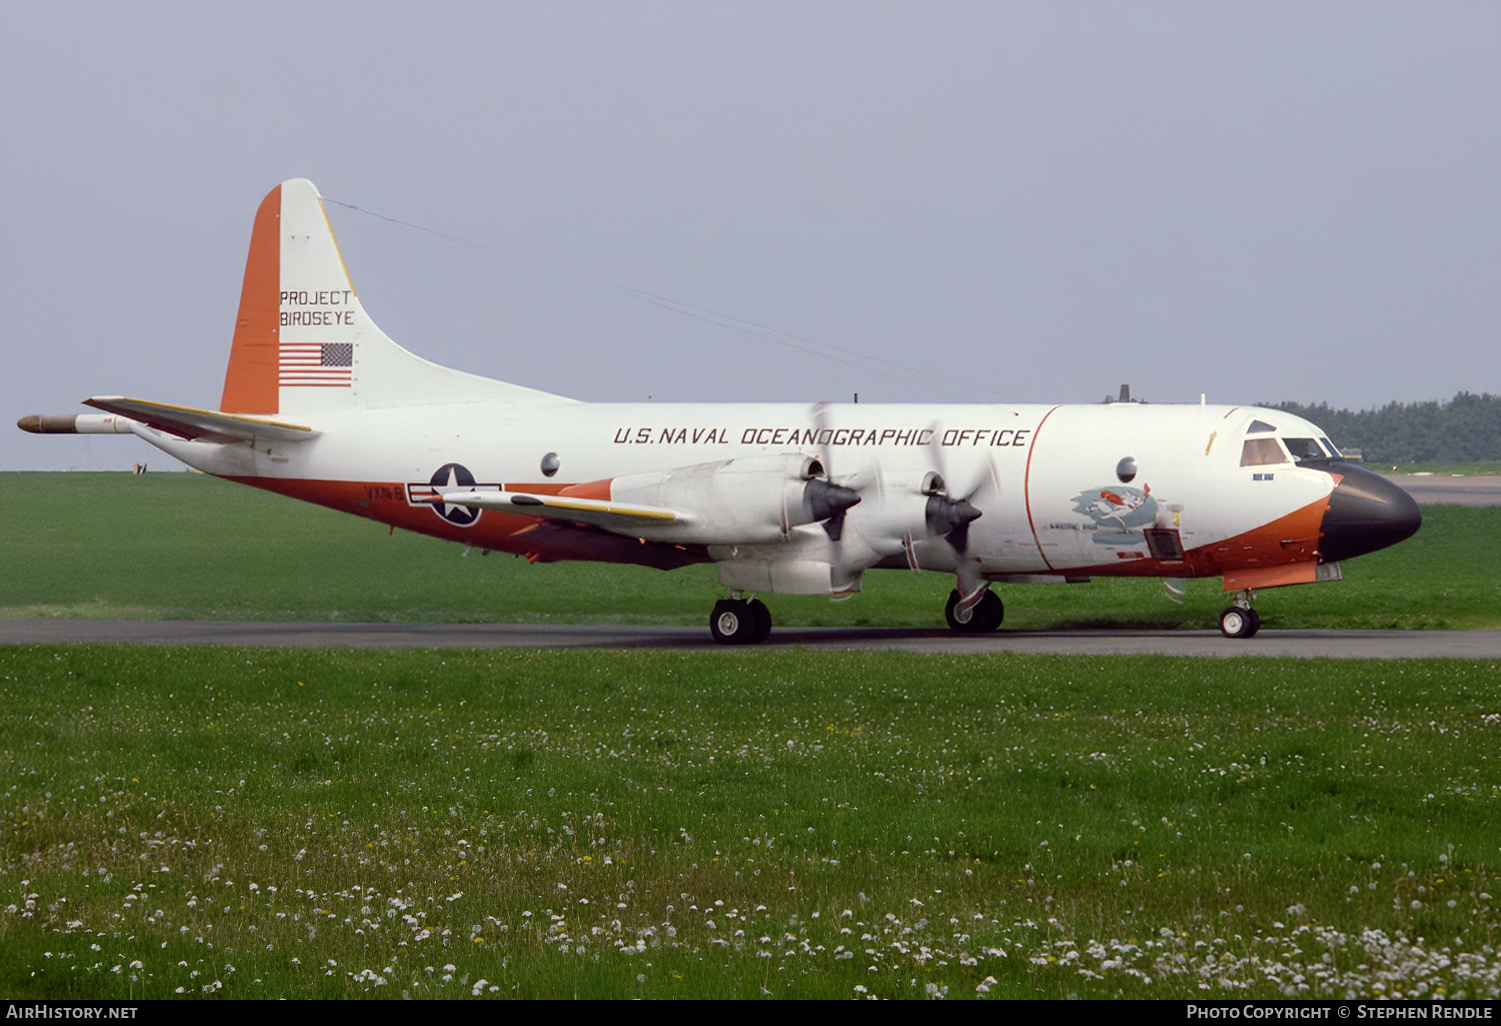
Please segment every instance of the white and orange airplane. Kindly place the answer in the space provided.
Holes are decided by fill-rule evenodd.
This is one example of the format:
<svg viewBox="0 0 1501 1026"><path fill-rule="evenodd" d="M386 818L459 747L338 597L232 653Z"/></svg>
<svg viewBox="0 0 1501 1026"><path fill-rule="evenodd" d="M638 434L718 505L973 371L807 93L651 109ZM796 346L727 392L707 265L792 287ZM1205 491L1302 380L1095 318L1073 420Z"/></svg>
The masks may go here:
<svg viewBox="0 0 1501 1026"><path fill-rule="evenodd" d="M273 188L256 215L220 409L204 410L116 396L85 399L99 414L25 417L18 426L36 433L131 433L204 472L410 530L538 561L589 560L672 568L711 561L730 596L713 607L709 628L720 643L760 643L772 622L759 593L852 595L870 569L934 570L956 578L944 613L955 632L986 632L1000 626L1004 607L991 585L1083 581L1095 576L1161 577L1179 593L1182 579L1220 576L1234 603L1219 618L1226 637L1250 637L1261 623L1251 604L1256 589L1339 579L1339 561L1395 544L1419 529L1419 508L1397 485L1344 460L1318 427L1291 414L1251 407L1122 403L1083 405L590 404L434 365L397 345L370 320L357 297L315 186L300 178Z"/></svg>

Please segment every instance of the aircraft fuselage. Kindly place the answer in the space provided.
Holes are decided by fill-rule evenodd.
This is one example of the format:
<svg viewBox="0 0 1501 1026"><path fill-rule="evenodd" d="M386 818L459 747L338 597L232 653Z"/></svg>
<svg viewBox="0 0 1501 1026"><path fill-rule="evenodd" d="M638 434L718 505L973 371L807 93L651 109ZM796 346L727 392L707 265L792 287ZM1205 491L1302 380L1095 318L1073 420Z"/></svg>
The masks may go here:
<svg viewBox="0 0 1501 1026"><path fill-rule="evenodd" d="M1401 541L1420 525L1418 508L1400 488L1344 460L1316 426L1290 414L1251 407L1117 403L1089 405L590 404L434 365L397 345L372 322L358 298L313 183L297 178L274 188L257 211L221 404L213 411L108 395L85 400L103 415L23 417L20 427L37 433L134 433L199 470L413 531L537 561L583 559L671 568L710 561L730 595L710 616L715 638L733 643L765 641L771 617L755 593L849 595L861 589L866 569L904 568L952 573L956 582L944 614L955 631L994 630L1004 612L990 584L1077 580L1098 576L1221 577L1237 603L1220 617L1226 635L1248 637L1260 623L1249 602L1254 589L1338 578L1335 562Z"/></svg>

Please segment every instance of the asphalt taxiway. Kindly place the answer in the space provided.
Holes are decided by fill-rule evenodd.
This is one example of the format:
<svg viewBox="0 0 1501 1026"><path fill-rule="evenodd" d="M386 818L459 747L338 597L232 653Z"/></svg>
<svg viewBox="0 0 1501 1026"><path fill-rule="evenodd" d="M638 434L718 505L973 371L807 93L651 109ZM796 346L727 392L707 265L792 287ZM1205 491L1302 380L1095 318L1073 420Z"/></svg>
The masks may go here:
<svg viewBox="0 0 1501 1026"><path fill-rule="evenodd" d="M1391 474L1386 476L1406 490L1420 505L1441 504L1461 505L1475 507L1501 505L1501 475L1445 476L1434 474L1406 475Z"/></svg>
<svg viewBox="0 0 1501 1026"><path fill-rule="evenodd" d="M899 650L925 653L972 654L1005 652L1086 655L1122 654L1191 657L1269 656L1303 658L1432 658L1501 659L1501 631L1264 630L1253 639L1228 640L1215 631L1101 631L999 632L982 636L955 635L944 629L878 628L777 628L765 647L801 646L828 651ZM112 644L362 648L597 649L605 648L716 649L707 628L672 626L581 626L565 625L329 623L38 619L0 621L0 644Z"/></svg>

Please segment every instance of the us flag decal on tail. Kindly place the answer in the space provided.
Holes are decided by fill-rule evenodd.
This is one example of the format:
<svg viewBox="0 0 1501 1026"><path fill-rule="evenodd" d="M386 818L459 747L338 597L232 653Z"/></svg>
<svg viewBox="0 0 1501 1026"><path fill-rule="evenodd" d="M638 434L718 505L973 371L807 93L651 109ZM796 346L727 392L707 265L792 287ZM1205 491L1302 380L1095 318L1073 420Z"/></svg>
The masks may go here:
<svg viewBox="0 0 1501 1026"><path fill-rule="evenodd" d="M350 387L352 382L353 342L283 342L279 346L279 385L285 387Z"/></svg>

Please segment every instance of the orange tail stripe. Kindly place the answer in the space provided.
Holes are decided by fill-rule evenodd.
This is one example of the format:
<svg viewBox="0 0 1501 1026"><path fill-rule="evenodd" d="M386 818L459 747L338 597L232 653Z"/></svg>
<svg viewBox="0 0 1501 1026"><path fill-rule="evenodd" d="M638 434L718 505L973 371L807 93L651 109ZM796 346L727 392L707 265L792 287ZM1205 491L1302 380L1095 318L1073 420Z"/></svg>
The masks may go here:
<svg viewBox="0 0 1501 1026"><path fill-rule="evenodd" d="M280 287L280 236L281 186L277 186L266 197L259 208L254 223L250 250L246 265L241 299L220 408L222 412L261 414L279 413L278 386Z"/></svg>

